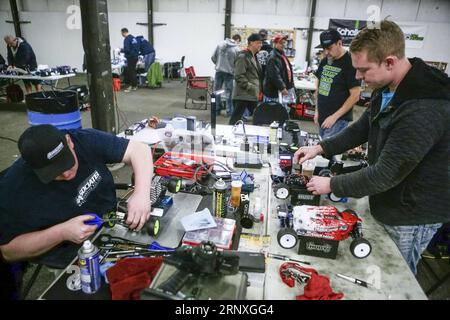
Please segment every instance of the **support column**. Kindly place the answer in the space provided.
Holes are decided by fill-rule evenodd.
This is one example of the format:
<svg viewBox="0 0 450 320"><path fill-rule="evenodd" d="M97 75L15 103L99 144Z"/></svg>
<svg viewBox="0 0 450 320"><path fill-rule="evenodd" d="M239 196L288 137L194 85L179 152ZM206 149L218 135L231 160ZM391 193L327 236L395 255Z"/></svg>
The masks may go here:
<svg viewBox="0 0 450 320"><path fill-rule="evenodd" d="M86 64L89 81L89 85L91 105L91 115L93 128L112 133L117 133L113 94L112 81L110 48L108 19L107 0L101 0L93 1L91 0L80 0L81 15L82 21L82 41L85 54Z"/></svg>

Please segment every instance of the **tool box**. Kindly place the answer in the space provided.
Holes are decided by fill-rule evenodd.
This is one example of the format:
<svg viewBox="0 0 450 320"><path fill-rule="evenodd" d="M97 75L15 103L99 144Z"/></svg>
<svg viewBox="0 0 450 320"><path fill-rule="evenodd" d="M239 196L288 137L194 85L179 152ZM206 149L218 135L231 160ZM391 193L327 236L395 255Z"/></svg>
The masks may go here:
<svg viewBox="0 0 450 320"><path fill-rule="evenodd" d="M171 176L195 180L205 177L208 174L214 163L214 157L192 154L170 152L166 152L154 163L155 173L161 176Z"/></svg>

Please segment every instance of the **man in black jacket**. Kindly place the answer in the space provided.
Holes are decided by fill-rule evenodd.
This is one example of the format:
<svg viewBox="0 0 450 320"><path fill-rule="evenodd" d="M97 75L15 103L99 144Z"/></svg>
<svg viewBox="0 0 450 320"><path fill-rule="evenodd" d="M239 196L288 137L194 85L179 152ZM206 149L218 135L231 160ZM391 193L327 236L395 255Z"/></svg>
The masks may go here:
<svg viewBox="0 0 450 320"><path fill-rule="evenodd" d="M287 96L290 93L296 95L293 92L294 88L293 71L292 66L285 54L283 50L288 36L279 34L273 38L274 48L271 53L267 63L267 66L263 84L264 102L275 101L279 101L279 92L281 92L283 96ZM284 104L287 110L287 104Z"/></svg>
<svg viewBox="0 0 450 320"><path fill-rule="evenodd" d="M123 51L127 60L127 65L125 71L124 78L125 76L124 82L130 86L123 91L125 92L130 92L130 90L137 90L137 82L136 65L138 61L139 51L139 46L138 42L134 36L130 34L127 28L122 28L121 33L124 38L124 42Z"/></svg>
<svg viewBox="0 0 450 320"><path fill-rule="evenodd" d="M24 39L19 37L15 37L11 35L6 35L4 39L7 46L8 55L7 56L8 64L8 68L13 68L17 67L28 71L32 71L37 69L37 63L35 54L30 44ZM25 79L23 80L27 94L32 93L32 83L38 92L42 90L41 81L39 80L31 80Z"/></svg>
<svg viewBox="0 0 450 320"><path fill-rule="evenodd" d="M337 135L323 141L317 146L299 148L294 157L294 161L300 163L322 153L328 156L338 154L368 141L368 153L370 166L356 172L330 178L314 176L307 186L308 190L314 194L327 194L332 192L337 196L362 197L369 195L371 213L376 220L381 222L398 247L414 274L421 254L442 224L450 221L450 81L447 75L427 65L420 58L406 59L405 54L404 34L394 22L382 21L379 29L363 29L353 41L350 47L353 65L356 70L356 77L375 89L368 108L359 120Z"/></svg>

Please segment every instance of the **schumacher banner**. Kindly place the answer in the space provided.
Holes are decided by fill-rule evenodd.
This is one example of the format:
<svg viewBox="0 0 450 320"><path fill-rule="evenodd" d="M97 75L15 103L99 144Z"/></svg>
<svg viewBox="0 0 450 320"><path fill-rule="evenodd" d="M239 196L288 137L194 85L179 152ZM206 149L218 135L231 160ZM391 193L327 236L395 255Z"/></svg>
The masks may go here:
<svg viewBox="0 0 450 320"><path fill-rule="evenodd" d="M353 40L360 30L364 28L367 24L365 20L353 20L333 19L329 19L329 29L335 29L339 32L342 37L344 47L345 46L349 46L352 40Z"/></svg>

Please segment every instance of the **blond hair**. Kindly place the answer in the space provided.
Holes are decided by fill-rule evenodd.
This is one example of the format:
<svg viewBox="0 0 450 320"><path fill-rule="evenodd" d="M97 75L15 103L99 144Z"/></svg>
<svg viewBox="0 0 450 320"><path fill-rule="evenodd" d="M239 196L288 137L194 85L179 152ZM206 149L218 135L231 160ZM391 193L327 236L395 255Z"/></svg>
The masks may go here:
<svg viewBox="0 0 450 320"><path fill-rule="evenodd" d="M393 55L401 59L405 57L405 41L403 32L397 24L391 21L383 20L380 24L380 28L369 29L367 27L360 31L351 43L350 48L350 52L359 52L366 51L368 60L372 62L381 63L388 55Z"/></svg>

